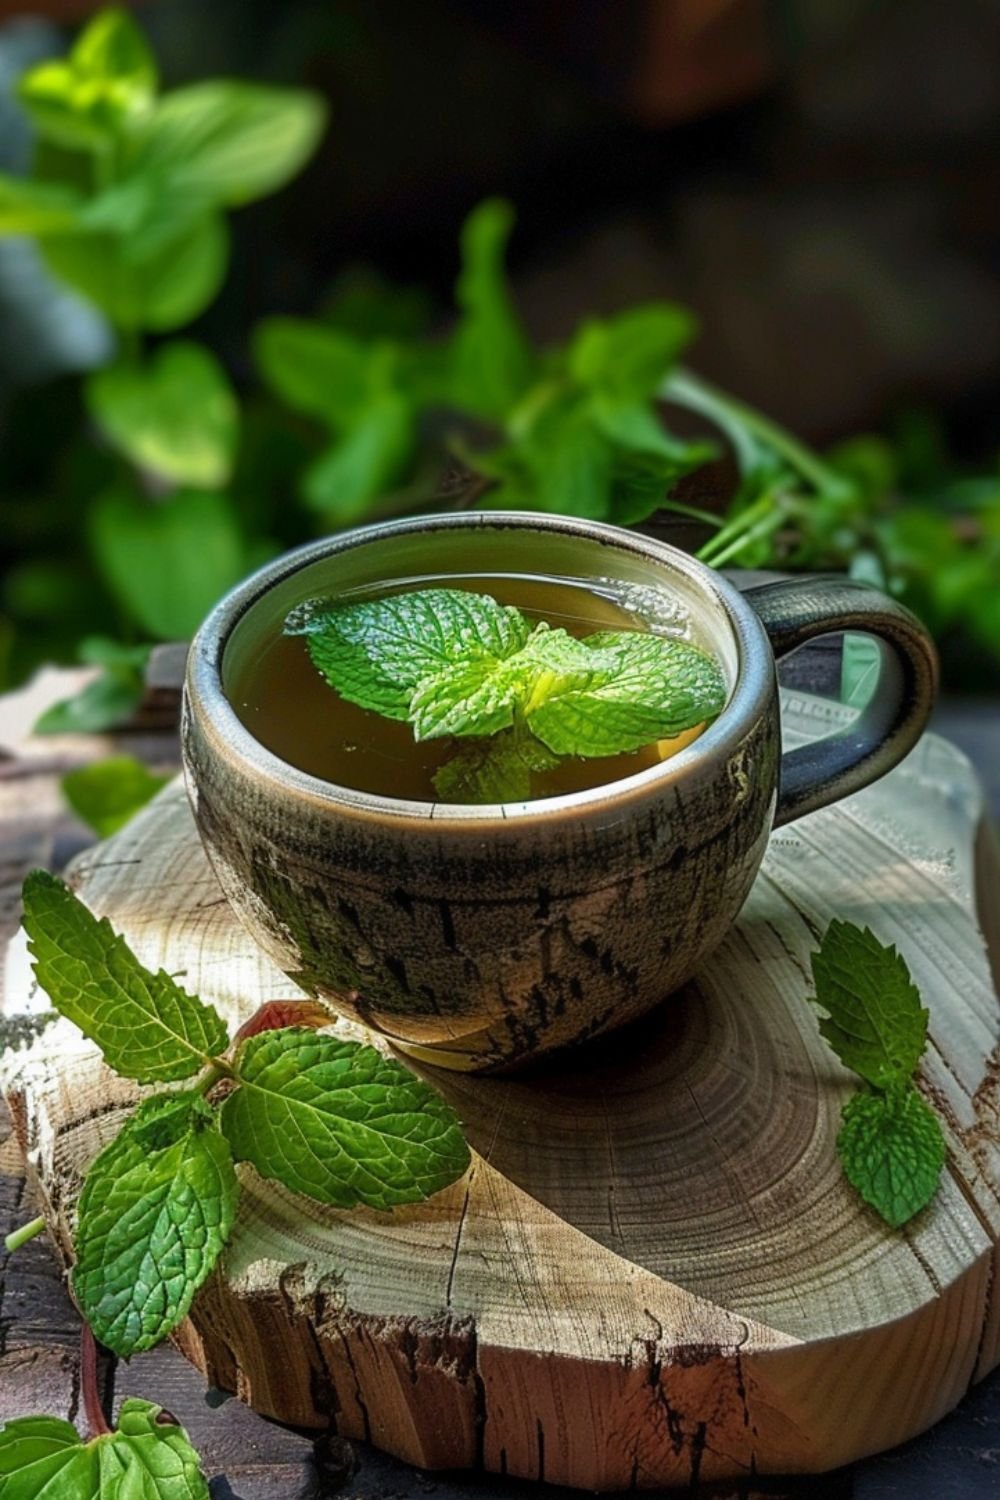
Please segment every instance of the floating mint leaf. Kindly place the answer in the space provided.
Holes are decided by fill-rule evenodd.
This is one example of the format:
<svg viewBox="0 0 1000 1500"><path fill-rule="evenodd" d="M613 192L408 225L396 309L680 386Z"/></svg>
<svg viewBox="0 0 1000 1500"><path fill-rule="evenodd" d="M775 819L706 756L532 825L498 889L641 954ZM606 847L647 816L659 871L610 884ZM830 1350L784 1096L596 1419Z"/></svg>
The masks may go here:
<svg viewBox="0 0 1000 1500"><path fill-rule="evenodd" d="M233 1225L238 1188L229 1145L216 1127L214 1112L197 1093L181 1093L147 1100L91 1165L80 1200L73 1285L80 1308L99 1340L122 1358L155 1345L185 1317L195 1294L212 1269Z"/></svg>
<svg viewBox="0 0 1000 1500"><path fill-rule="evenodd" d="M451 667L478 661L501 661L515 653L528 637L530 627L516 608L501 606L491 596L458 590L426 589L328 610L311 606L300 607L286 620L285 633L305 635L311 660L328 682L347 700L391 718L407 720L412 693L422 680Z"/></svg>
<svg viewBox="0 0 1000 1500"><path fill-rule="evenodd" d="M198 1457L185 1431L156 1404L130 1397L122 1403L117 1430L84 1443L73 1424L54 1418L33 1416L9 1421L0 1431L0 1500L208 1500L209 1490Z"/></svg>
<svg viewBox="0 0 1000 1500"><path fill-rule="evenodd" d="M829 925L819 950L812 955L812 969L816 990L815 1003L828 1014L820 1021L820 1032L843 1063L879 1089L908 1080L916 1069L926 1044L928 1018L906 964L895 948L883 946L869 929L836 920Z"/></svg>
<svg viewBox="0 0 1000 1500"><path fill-rule="evenodd" d="M236 1065L240 1087L222 1105L221 1126L238 1160L251 1162L261 1174L325 1203L347 1208L360 1204L382 1209L420 1200L453 1182L464 1170L470 1157L456 1116L440 1095L397 1062L368 1047L309 1030L293 1028L253 1036L239 1047Z"/></svg>
<svg viewBox="0 0 1000 1500"><path fill-rule="evenodd" d="M524 801L531 797L533 774L553 770L561 760L529 732L520 732L515 728L491 738L465 740L453 756L438 769L433 778L435 788L441 798L449 802L476 804Z"/></svg>
<svg viewBox="0 0 1000 1500"><path fill-rule="evenodd" d="M162 970L154 974L140 964L122 937L115 933L106 919L98 920L59 878L39 869L28 875L23 887L24 921L37 980L56 1008L98 1044L108 1064L122 1076L144 1083L175 1081L193 1076L229 1044L225 1023L212 1007L189 995Z"/></svg>
<svg viewBox="0 0 1000 1500"><path fill-rule="evenodd" d="M568 673L538 680L524 714L531 731L555 753L594 757L636 750L659 739L671 737L716 717L725 703L725 687L719 667L707 653L689 643L648 633L634 632L600 632L585 639L596 670L590 680L573 681ZM535 646L543 661L549 648L548 637L541 637Z"/></svg>
<svg viewBox="0 0 1000 1500"><path fill-rule="evenodd" d="M947 1149L937 1116L914 1087L908 1084L885 1092L859 1093L849 1100L844 1109L836 1146L847 1178L862 1197L893 1227L900 1227L930 1202L937 1188Z"/></svg>

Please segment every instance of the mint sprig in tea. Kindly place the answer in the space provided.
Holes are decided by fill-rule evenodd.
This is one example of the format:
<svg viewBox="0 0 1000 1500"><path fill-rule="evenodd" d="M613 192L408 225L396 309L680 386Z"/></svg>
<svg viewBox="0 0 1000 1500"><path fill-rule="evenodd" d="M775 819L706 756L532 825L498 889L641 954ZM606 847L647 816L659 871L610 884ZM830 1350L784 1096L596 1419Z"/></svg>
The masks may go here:
<svg viewBox="0 0 1000 1500"><path fill-rule="evenodd" d="M663 591L612 583L496 574L411 580L337 599L310 599L290 612L280 635L250 664L231 696L239 715L259 740L280 757L329 782L387 796L458 803L524 801L607 784L664 760L695 739L724 706L724 683L716 660L692 639L692 624L677 602Z"/></svg>

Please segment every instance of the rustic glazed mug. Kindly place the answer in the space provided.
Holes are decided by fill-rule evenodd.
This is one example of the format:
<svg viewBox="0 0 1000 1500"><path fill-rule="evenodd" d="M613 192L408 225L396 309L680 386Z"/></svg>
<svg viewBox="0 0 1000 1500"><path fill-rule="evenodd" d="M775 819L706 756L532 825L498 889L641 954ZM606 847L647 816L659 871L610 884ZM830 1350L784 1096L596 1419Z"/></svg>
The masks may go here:
<svg viewBox="0 0 1000 1500"><path fill-rule="evenodd" d="M858 790L891 769L918 739L933 706L936 672L933 645L911 613L870 587L838 578L781 581L741 594L722 577L670 545L610 526L544 514L473 512L381 524L322 540L270 563L228 595L206 619L189 653L182 747L190 794L202 840L228 899L255 939L301 987L426 1060L451 1069L510 1068L635 1020L685 981L726 934L749 892L772 829ZM249 659L280 632L288 610L305 599L420 575L432 557L435 576L487 573L502 541L503 571L623 582L669 589L691 613L703 642L719 660L727 683L727 706L699 738L668 760L592 790L519 804L471 806L397 800L323 782L282 761L256 741L228 702L227 690ZM875 697L849 730L782 754L775 661L813 637L839 631L869 632L882 642L883 667Z"/></svg>

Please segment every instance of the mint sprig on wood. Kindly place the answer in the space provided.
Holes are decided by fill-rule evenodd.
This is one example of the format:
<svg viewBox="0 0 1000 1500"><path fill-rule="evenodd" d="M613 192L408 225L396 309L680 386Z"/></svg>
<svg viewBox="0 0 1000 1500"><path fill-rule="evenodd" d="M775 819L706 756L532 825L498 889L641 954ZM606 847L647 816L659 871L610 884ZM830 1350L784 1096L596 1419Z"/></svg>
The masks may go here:
<svg viewBox="0 0 1000 1500"><path fill-rule="evenodd" d="M327 1205L384 1208L421 1200L461 1176L470 1157L457 1117L436 1091L376 1049L318 1031L315 1001L285 1002L262 1020L275 1030L249 1026L233 1050L223 1017L167 975L148 971L105 919L98 920L60 879L37 870L24 882L24 922L38 980L56 1008L95 1041L114 1070L141 1083L190 1082L190 1087L148 1097L90 1165L78 1204L72 1285L79 1308L101 1342L122 1358L155 1345L183 1319L231 1235L240 1187L237 1163L251 1163L261 1174ZM212 1096L224 1079L228 1093L219 1107Z"/></svg>
<svg viewBox="0 0 1000 1500"><path fill-rule="evenodd" d="M892 1227L902 1227L932 1200L947 1154L939 1120L912 1080L927 1045L928 1014L904 960L895 948L882 945L870 930L840 920L829 924L819 949L811 957L816 993L814 1003L824 1012L819 1031L843 1063L862 1078L865 1087L844 1106L836 1147L846 1176L861 1197Z"/></svg>
<svg viewBox="0 0 1000 1500"><path fill-rule="evenodd" d="M516 608L502 605L489 595L456 589L430 588L332 608L316 602L300 606L286 620L285 633L304 636L312 662L330 686L346 700L388 718L410 723L416 742L451 737L460 740L457 763L447 762L434 779L438 792L452 800L514 800L529 796L532 771L550 768L562 756L606 757L636 750L715 719L725 703L725 686L719 666L707 652L689 642L640 630L599 631L581 639L543 621L534 625ZM466 740L495 741L471 753L463 748Z"/></svg>
<svg viewBox="0 0 1000 1500"><path fill-rule="evenodd" d="M0 1431L0 1500L208 1500L209 1488L201 1471L199 1458L184 1429L159 1405L136 1398L123 1401L116 1429L84 1441L72 1423L54 1417L34 1416L10 1420Z"/></svg>

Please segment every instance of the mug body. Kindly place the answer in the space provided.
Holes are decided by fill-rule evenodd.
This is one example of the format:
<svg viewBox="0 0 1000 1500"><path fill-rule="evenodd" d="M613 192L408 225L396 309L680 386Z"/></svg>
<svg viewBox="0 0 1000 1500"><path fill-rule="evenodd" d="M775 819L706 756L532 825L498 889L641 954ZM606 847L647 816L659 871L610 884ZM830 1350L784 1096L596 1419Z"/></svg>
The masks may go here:
<svg viewBox="0 0 1000 1500"><path fill-rule="evenodd" d="M205 622L190 651L183 723L183 758L198 829L226 896L255 939L305 991L439 1066L473 1070L511 1068L636 1019L684 982L730 927L751 888L773 823L780 752L776 675L769 641L753 610L728 583L677 549L613 527L546 515L479 511L378 525L315 543L268 565L227 597ZM518 804L468 806L402 801L331 785L282 762L251 736L226 697L242 665L280 630L289 609L308 598L411 577L432 558L435 577L494 571L501 546L504 572L538 573L667 588L690 611L702 640L720 662L727 684L727 707L698 739L667 761L590 791Z"/></svg>

